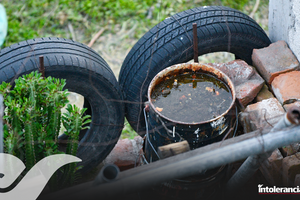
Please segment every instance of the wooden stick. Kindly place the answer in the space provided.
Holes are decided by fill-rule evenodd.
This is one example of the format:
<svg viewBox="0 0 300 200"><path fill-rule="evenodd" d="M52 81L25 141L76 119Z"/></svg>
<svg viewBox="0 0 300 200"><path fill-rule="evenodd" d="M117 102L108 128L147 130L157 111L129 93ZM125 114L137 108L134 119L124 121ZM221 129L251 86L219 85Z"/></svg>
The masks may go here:
<svg viewBox="0 0 300 200"><path fill-rule="evenodd" d="M160 158L165 158L180 154L181 153L189 151L190 149L188 142L185 140L186 141L178 142L174 143L163 146L158 147L158 153Z"/></svg>
<svg viewBox="0 0 300 200"><path fill-rule="evenodd" d="M105 30L107 28L103 28L99 31L98 32L92 39L89 43L88 45L90 48L101 35Z"/></svg>

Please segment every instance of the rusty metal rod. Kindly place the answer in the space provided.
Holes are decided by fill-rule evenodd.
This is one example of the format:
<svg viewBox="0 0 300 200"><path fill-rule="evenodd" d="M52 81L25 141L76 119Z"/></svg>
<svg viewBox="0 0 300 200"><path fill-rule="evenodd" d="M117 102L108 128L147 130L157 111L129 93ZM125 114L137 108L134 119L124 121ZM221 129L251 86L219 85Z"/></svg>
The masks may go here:
<svg viewBox="0 0 300 200"><path fill-rule="evenodd" d="M197 29L197 24L195 23L193 23L193 41L194 57L194 62L197 63L199 62L198 57L198 44Z"/></svg>
<svg viewBox="0 0 300 200"><path fill-rule="evenodd" d="M45 78L45 72L44 61L44 57L43 56L39 56L39 63L40 67L39 65L39 71L42 75L43 78Z"/></svg>

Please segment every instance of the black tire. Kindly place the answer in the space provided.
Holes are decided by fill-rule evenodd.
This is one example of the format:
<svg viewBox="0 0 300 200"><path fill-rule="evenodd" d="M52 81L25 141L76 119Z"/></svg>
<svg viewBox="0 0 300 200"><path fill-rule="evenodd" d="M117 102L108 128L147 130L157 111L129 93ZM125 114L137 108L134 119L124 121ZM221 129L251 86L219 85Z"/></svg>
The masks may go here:
<svg viewBox="0 0 300 200"><path fill-rule="evenodd" d="M236 57L246 61L248 64L252 64L251 57L253 48L262 48L267 46L271 43L268 37L264 31L253 19L239 11L229 8L221 6L209 6L207 7L201 7L192 9L178 13L171 17L164 20L154 27L148 32L136 43L127 56L124 61L119 76L119 82L126 102L125 109L125 116L135 131L141 135L145 135L145 126L144 117L142 112L143 102L147 101L147 89L152 79L158 72L167 67L175 64L188 62L193 59L193 35L192 24L197 22L198 44L198 48L199 56L208 53L224 51L233 53Z"/></svg>
<svg viewBox="0 0 300 200"><path fill-rule="evenodd" d="M113 148L118 140L122 130L124 122L124 106L122 100L122 95L117 81L112 71L104 60L94 51L90 48L82 44L69 40L58 38L41 38L24 41L1 50L0 55L0 82L11 82L17 77L39 69L39 56L44 56L45 75L63 79L66 79L66 85L64 89L83 95L85 98L85 107L88 108L87 113L92 115L92 121L90 125L90 129L82 136L79 147L77 156L82 159L82 163L83 167L80 172L84 173L87 172L103 161L103 160Z"/></svg>

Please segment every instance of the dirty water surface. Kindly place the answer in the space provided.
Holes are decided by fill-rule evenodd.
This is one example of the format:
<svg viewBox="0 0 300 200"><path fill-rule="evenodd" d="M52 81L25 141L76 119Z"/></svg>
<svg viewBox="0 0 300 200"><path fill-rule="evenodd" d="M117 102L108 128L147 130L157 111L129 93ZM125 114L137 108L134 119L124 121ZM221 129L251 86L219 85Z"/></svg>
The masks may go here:
<svg viewBox="0 0 300 200"><path fill-rule="evenodd" d="M215 118L228 110L232 102L232 97L230 89L224 82L209 74L201 72L194 72L186 72L179 74L165 77L164 79L153 88L151 95L151 100L156 110L166 117L172 120L187 123L200 123Z"/></svg>

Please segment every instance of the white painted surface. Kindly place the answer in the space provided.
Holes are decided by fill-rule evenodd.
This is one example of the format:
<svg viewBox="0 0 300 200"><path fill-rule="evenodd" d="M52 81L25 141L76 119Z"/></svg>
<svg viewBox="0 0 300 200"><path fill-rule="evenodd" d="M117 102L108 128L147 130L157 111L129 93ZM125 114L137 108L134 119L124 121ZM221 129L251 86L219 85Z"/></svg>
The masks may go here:
<svg viewBox="0 0 300 200"><path fill-rule="evenodd" d="M300 59L300 0L269 0L269 36L271 41L274 42L281 40L284 40L295 55L299 61Z"/></svg>

